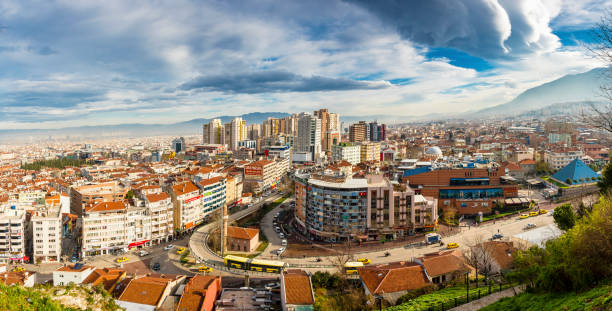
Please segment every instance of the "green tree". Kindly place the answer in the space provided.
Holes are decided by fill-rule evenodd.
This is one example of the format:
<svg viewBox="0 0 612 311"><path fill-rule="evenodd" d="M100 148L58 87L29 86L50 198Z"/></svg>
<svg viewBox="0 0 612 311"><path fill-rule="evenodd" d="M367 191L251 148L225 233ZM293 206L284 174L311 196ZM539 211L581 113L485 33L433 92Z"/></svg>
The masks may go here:
<svg viewBox="0 0 612 311"><path fill-rule="evenodd" d="M572 180L569 178L568 177L565 181L565 182L567 185L571 185L572 184Z"/></svg>
<svg viewBox="0 0 612 311"><path fill-rule="evenodd" d="M543 161L537 161L535 167L535 171L539 174L548 174L553 171L552 170L548 164L549 163L547 163Z"/></svg>
<svg viewBox="0 0 612 311"><path fill-rule="evenodd" d="M571 204L567 203L554 209L553 216L555 222L560 229L566 231L570 229L575 225L576 221L576 215Z"/></svg>
<svg viewBox="0 0 612 311"><path fill-rule="evenodd" d="M612 162L608 164L607 164L602 171L602 175L599 179L598 186L600 190L601 193L607 193L611 188L612 190Z"/></svg>

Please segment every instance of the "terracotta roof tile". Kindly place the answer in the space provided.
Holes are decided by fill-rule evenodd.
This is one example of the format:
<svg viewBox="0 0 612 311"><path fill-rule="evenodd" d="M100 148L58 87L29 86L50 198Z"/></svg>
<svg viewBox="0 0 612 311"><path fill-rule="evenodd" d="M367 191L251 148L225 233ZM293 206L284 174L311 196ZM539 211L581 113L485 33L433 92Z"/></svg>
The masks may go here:
<svg viewBox="0 0 612 311"><path fill-rule="evenodd" d="M172 186L174 193L178 196L196 191L198 191L198 189L193 182L189 181L187 182L182 183Z"/></svg>
<svg viewBox="0 0 612 311"><path fill-rule="evenodd" d="M112 211L121 210L126 208L123 202L101 202L89 207L86 207L86 212L101 212Z"/></svg>
<svg viewBox="0 0 612 311"><path fill-rule="evenodd" d="M392 264L391 265L371 266L359 268L358 271L362 280L372 294L392 293L395 292L415 290L426 286L430 284L422 266L416 263L405 262L398 265Z"/></svg>
<svg viewBox="0 0 612 311"><path fill-rule="evenodd" d="M150 203L154 203L169 198L169 196L167 193L163 192L160 193L150 194L146 196L148 202Z"/></svg>
<svg viewBox="0 0 612 311"><path fill-rule="evenodd" d="M470 270L470 269L465 262L462 255L457 251L444 251L438 253L428 254L423 257L418 258L423 264L427 272L430 277L434 277L454 272L464 272Z"/></svg>
<svg viewBox="0 0 612 311"><path fill-rule="evenodd" d="M284 272L284 282L286 298L286 303L296 305L314 305L314 301L313 297L311 284L309 276L303 270L289 270Z"/></svg>
<svg viewBox="0 0 612 311"><path fill-rule="evenodd" d="M245 228L233 226L229 226L228 225L227 230L228 237L239 239L242 239L249 240L253 238L258 234L259 234L259 229L249 228Z"/></svg>

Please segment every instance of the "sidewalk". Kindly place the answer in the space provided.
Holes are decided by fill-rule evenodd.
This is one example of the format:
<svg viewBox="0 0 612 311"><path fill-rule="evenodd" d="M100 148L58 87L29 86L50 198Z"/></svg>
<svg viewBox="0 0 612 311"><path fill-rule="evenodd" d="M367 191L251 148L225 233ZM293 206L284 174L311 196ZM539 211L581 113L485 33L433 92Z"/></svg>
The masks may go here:
<svg viewBox="0 0 612 311"><path fill-rule="evenodd" d="M512 288L509 288L500 292L497 292L479 299L462 305L449 310L456 311L467 311L478 310L484 307L496 302L502 298L507 297L511 297L524 291L524 285L519 285Z"/></svg>

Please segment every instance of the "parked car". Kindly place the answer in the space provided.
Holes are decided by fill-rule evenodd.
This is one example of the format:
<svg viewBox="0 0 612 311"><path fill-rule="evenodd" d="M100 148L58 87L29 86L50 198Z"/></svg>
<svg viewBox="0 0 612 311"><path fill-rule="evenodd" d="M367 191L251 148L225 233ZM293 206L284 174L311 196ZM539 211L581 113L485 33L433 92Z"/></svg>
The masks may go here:
<svg viewBox="0 0 612 311"><path fill-rule="evenodd" d="M276 252L277 255L281 255L285 250L286 248L284 247L280 247L282 248L279 248Z"/></svg>
<svg viewBox="0 0 612 311"><path fill-rule="evenodd" d="M154 263L153 268L152 266L152 270L157 271L161 270L159 269L161 268L159 263Z"/></svg>
<svg viewBox="0 0 612 311"><path fill-rule="evenodd" d="M529 217L529 215L527 214L522 214L518 217L521 219L525 219Z"/></svg>
<svg viewBox="0 0 612 311"><path fill-rule="evenodd" d="M117 258L116 261L118 263L123 263L128 261L129 260L128 257L124 256Z"/></svg>
<svg viewBox="0 0 612 311"><path fill-rule="evenodd" d="M279 233L280 231L280 227L276 226L277 227L274 227L275 232Z"/></svg>
<svg viewBox="0 0 612 311"><path fill-rule="evenodd" d="M536 211L533 211L529 213L529 215L530 217L537 216L540 214Z"/></svg>
<svg viewBox="0 0 612 311"><path fill-rule="evenodd" d="M280 284L277 282L273 282L275 283L270 283L266 284L266 286L264 287L271 288L280 288Z"/></svg>
<svg viewBox="0 0 612 311"><path fill-rule="evenodd" d="M531 229L536 227L536 224L532 223L528 223L524 228L524 230L526 230Z"/></svg>
<svg viewBox="0 0 612 311"><path fill-rule="evenodd" d="M491 237L491 239L489 240L494 240L503 238L503 235L499 233L495 234Z"/></svg>
<svg viewBox="0 0 612 311"><path fill-rule="evenodd" d="M166 251L171 249L174 248L174 245L171 244L166 246L165 245L164 250L166 250Z"/></svg>
<svg viewBox="0 0 612 311"><path fill-rule="evenodd" d="M285 234L281 232L280 234L279 232L279 236L282 240L283 239L285 238Z"/></svg>
<svg viewBox="0 0 612 311"><path fill-rule="evenodd" d="M16 267L12 269L12 272L21 272L25 271L25 268L23 267Z"/></svg>
<svg viewBox="0 0 612 311"><path fill-rule="evenodd" d="M281 245L283 246L287 246L287 241L288 240L284 239L281 241Z"/></svg>
<svg viewBox="0 0 612 311"><path fill-rule="evenodd" d="M149 255L149 252L145 250L141 250L139 253L140 258L141 257L145 257L143 256Z"/></svg>
<svg viewBox="0 0 612 311"><path fill-rule="evenodd" d="M549 212L547 210L541 209L539 210L539 214L546 214Z"/></svg>
<svg viewBox="0 0 612 311"><path fill-rule="evenodd" d="M447 246L448 249L458 248L459 246L459 244L458 243L452 242L453 243L448 243Z"/></svg>
<svg viewBox="0 0 612 311"><path fill-rule="evenodd" d="M198 268L198 272L210 273L213 272L213 269L210 267L205 266L201 266Z"/></svg>
<svg viewBox="0 0 612 311"><path fill-rule="evenodd" d="M184 247L180 247L179 249L178 247L177 254L183 254L186 250L186 248Z"/></svg>

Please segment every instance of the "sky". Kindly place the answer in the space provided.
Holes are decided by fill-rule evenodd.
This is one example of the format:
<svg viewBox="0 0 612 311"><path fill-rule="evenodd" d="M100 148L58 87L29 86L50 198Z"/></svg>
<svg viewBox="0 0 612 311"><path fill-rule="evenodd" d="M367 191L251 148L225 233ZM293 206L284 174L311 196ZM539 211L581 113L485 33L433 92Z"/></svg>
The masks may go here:
<svg viewBox="0 0 612 311"><path fill-rule="evenodd" d="M71 126L132 123L168 123L225 115L239 115L252 112L298 112L326 108L346 116L392 115L397 117L470 111L505 103L527 89L569 74L584 72L603 65L586 52L583 42L589 42L591 30L607 9L612 10L612 0L432 0L428 1L390 0L333 0L173 1L1 0L0 5L0 129L57 128Z"/></svg>

